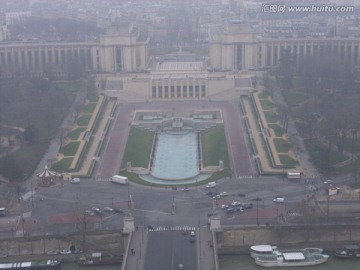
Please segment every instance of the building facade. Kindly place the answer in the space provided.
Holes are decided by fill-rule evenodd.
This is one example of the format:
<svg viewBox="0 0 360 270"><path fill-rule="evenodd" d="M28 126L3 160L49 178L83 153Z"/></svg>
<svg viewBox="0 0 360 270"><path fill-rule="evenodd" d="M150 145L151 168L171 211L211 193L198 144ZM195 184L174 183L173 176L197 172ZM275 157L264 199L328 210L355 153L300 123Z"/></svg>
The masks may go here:
<svg viewBox="0 0 360 270"><path fill-rule="evenodd" d="M360 62L360 37L341 37L337 36L333 37L272 37L263 35L249 25L237 21L233 21L225 25L223 30L213 36L210 45L210 58L211 66L214 70L223 71L228 70L235 71L259 69L275 67L279 64L279 60L283 51L286 50L291 53L296 61L306 56L317 55L331 56L336 57L353 65L358 66Z"/></svg>
<svg viewBox="0 0 360 270"><path fill-rule="evenodd" d="M148 39L142 38L136 28L130 27L126 29L109 29L106 34L102 35L97 42L50 42L46 43L40 42L34 42L0 43L0 73L2 77L41 76L47 71L51 70L56 75L62 75L66 71L68 67L75 64L80 66L86 71L101 73L135 72L145 69L148 62Z"/></svg>
<svg viewBox="0 0 360 270"><path fill-rule="evenodd" d="M284 50L290 51L295 60L315 54L333 55L358 67L360 60L360 38L350 37L325 37L313 38L280 37L274 38L263 35L249 25L237 21L227 23L223 30L211 37L209 61L190 60L180 60L184 52L178 52L177 60L161 60L151 59L148 49L149 39L141 35L135 26L109 29L106 34L101 35L97 41L68 43L60 42L44 42L0 43L0 76L7 78L17 77L42 76L49 70L56 75L64 75L69 66L78 65L86 71L97 74L96 85L99 90L122 101L129 102L141 102L153 100L228 100L233 99L252 90L252 70L259 70L277 66L281 55Z"/></svg>

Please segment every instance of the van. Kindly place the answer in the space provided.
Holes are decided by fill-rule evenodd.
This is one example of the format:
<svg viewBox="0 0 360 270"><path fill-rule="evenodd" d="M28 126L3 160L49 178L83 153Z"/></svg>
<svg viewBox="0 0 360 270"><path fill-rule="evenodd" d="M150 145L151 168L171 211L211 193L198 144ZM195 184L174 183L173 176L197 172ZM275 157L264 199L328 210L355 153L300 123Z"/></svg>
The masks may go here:
<svg viewBox="0 0 360 270"><path fill-rule="evenodd" d="M115 175L111 177L111 182L114 183L125 185L128 184L128 178L123 176L117 175Z"/></svg>
<svg viewBox="0 0 360 270"><path fill-rule="evenodd" d="M80 178L74 178L70 180L70 183L80 183Z"/></svg>
<svg viewBox="0 0 360 270"><path fill-rule="evenodd" d="M216 187L216 182L209 182L206 186L206 188L212 188Z"/></svg>

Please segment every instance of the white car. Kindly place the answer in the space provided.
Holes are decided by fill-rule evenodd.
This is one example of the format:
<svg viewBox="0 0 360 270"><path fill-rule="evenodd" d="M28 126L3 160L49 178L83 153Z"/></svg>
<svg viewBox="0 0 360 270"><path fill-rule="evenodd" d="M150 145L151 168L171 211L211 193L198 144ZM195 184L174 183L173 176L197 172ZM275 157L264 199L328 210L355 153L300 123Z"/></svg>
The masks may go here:
<svg viewBox="0 0 360 270"><path fill-rule="evenodd" d="M113 212L115 210L113 208L109 207L105 207L104 206L103 211L109 212Z"/></svg>
<svg viewBox="0 0 360 270"><path fill-rule="evenodd" d="M284 197L280 196L276 196L273 200L273 202L280 203L284 203L285 201Z"/></svg>
<svg viewBox="0 0 360 270"><path fill-rule="evenodd" d="M182 264L179 264L178 269L179 270L183 270L184 268Z"/></svg>
<svg viewBox="0 0 360 270"><path fill-rule="evenodd" d="M225 209L229 207L228 205L224 204L220 206L221 209Z"/></svg>
<svg viewBox="0 0 360 270"><path fill-rule="evenodd" d="M231 206L237 206L241 205L241 202L237 201L233 201L231 204Z"/></svg>
<svg viewBox="0 0 360 270"><path fill-rule="evenodd" d="M222 192L219 194L221 197L225 197L228 196L228 193L226 192Z"/></svg>
<svg viewBox="0 0 360 270"><path fill-rule="evenodd" d="M70 183L74 183L75 184L80 183L80 178L74 178L70 180Z"/></svg>
<svg viewBox="0 0 360 270"><path fill-rule="evenodd" d="M333 181L329 179L325 181L324 180L324 184L332 184L333 182Z"/></svg>
<svg viewBox="0 0 360 270"><path fill-rule="evenodd" d="M191 231L190 236L195 236L195 231Z"/></svg>

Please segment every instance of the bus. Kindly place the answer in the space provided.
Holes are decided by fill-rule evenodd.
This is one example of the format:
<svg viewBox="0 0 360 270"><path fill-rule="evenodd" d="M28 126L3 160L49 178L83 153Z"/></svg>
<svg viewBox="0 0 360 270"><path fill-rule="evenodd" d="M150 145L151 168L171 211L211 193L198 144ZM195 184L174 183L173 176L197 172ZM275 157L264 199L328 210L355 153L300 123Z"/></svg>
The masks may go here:
<svg viewBox="0 0 360 270"><path fill-rule="evenodd" d="M288 171L287 174L287 178L290 179L300 179L301 177L301 173L296 171Z"/></svg>

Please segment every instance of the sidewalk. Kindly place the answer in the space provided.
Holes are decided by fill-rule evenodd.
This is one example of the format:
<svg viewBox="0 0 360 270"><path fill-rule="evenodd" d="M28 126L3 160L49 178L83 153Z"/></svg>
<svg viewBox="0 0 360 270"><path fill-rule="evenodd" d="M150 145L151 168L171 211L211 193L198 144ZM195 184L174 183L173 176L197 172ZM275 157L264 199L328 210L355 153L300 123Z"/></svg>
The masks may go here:
<svg viewBox="0 0 360 270"><path fill-rule="evenodd" d="M218 269L216 267L214 255L214 249L212 235L210 230L208 227L199 229L198 234L197 256L198 264L198 270L214 270Z"/></svg>
<svg viewBox="0 0 360 270"><path fill-rule="evenodd" d="M123 265L121 269L124 270L142 270L144 267L145 258L147 242L148 232L144 227L140 226L139 226L137 230L136 230L132 233L132 237L130 240L129 251L128 249L127 254L124 255L124 260L126 255L127 256L127 260L125 260ZM130 251L133 249L134 252Z"/></svg>

